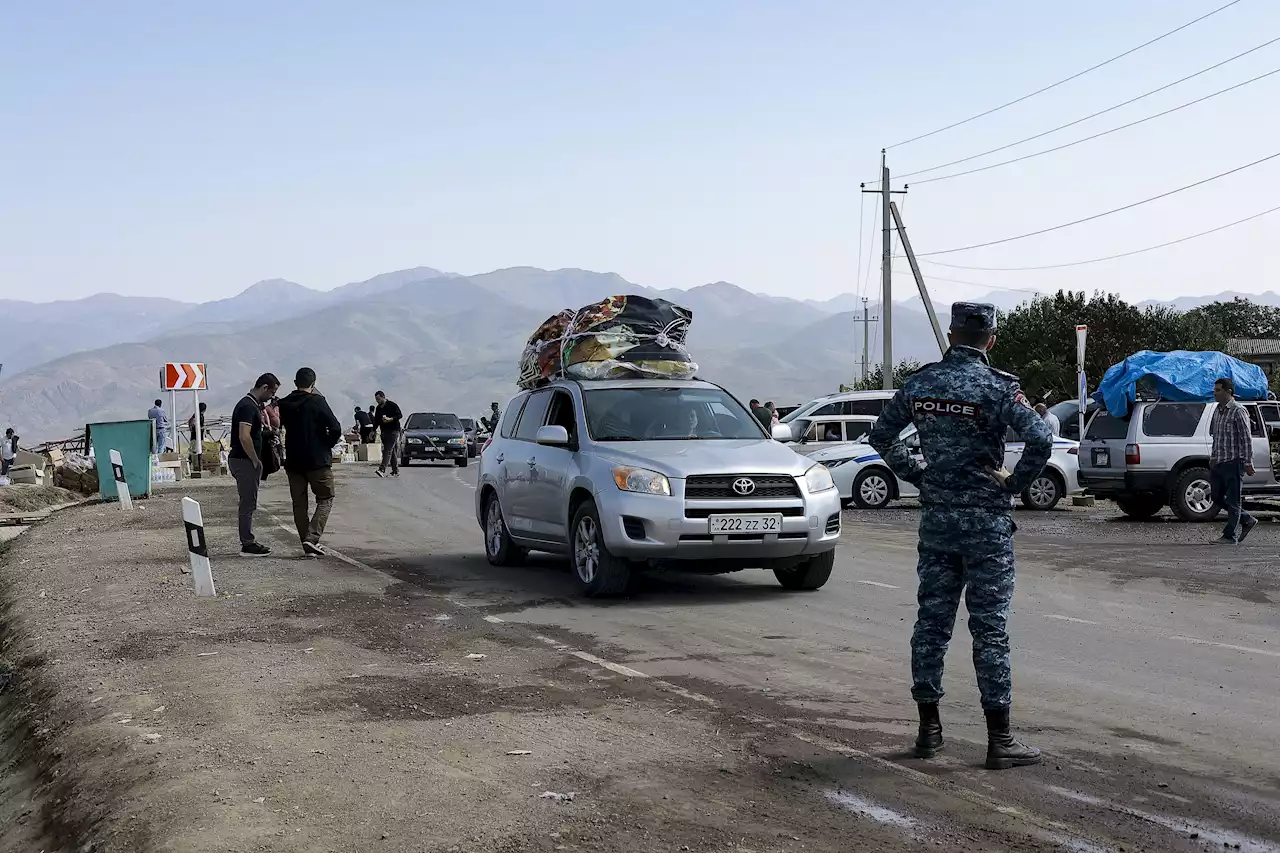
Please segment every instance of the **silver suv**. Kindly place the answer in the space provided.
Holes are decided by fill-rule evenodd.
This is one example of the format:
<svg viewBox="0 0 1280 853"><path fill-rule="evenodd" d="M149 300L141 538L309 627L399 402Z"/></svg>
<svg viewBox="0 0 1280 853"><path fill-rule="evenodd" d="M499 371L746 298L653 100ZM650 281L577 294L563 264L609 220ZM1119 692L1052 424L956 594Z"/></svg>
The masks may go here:
<svg viewBox="0 0 1280 853"><path fill-rule="evenodd" d="M655 380L581 382L564 380L518 396L506 407L498 433L482 451L476 503L477 518L483 530L487 559L494 565L518 564L529 550L569 554L579 587L589 596L624 593L634 569L666 564L702 573L722 573L748 568L771 568L782 585L790 589L818 589L829 579L841 530L840 499L828 470L767 436L759 421L729 393L708 382Z"/></svg>
<svg viewBox="0 0 1280 853"><path fill-rule="evenodd" d="M1211 498L1208 468L1212 441L1208 430L1216 403L1158 401L1133 403L1130 416L1121 420L1099 408L1090 421L1079 449L1079 481L1088 494L1113 499L1124 514L1137 518L1148 518L1168 504L1176 516L1185 521L1208 521L1219 513ZM1280 404L1273 402L1243 402L1252 425L1254 475L1245 477L1243 490L1246 495L1280 495L1280 488L1271 459L1269 438L1280 421Z"/></svg>

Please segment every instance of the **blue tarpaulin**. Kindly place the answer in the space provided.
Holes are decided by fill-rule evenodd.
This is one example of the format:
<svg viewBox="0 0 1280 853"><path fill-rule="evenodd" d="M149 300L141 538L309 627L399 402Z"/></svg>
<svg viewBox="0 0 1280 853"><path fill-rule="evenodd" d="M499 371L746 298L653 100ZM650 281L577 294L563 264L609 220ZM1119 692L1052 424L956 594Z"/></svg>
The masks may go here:
<svg viewBox="0 0 1280 853"><path fill-rule="evenodd" d="M1093 396L1114 416L1127 416L1130 405L1136 398L1136 386L1139 381L1146 379L1162 399L1183 402L1212 401L1214 383L1226 376L1234 381L1236 398L1247 400L1263 400L1268 396L1268 381L1261 368L1219 352L1176 351L1167 353L1148 351L1140 351L1108 369Z"/></svg>

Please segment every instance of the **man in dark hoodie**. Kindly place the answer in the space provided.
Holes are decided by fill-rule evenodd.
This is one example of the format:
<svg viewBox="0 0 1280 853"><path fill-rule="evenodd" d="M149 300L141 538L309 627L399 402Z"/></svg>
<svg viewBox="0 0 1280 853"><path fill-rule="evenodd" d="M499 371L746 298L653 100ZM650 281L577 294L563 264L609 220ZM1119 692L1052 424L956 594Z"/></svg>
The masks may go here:
<svg viewBox="0 0 1280 853"><path fill-rule="evenodd" d="M298 369L295 379L296 390L279 402L281 423L285 431L285 468L289 484L295 523L305 556L319 556L324 553L318 544L329 516L334 497L334 479L332 471L332 449L342 438L342 427L323 396L315 390L316 374L310 367ZM316 495L315 514L309 517L309 490Z"/></svg>
<svg viewBox="0 0 1280 853"><path fill-rule="evenodd" d="M388 399L383 391L379 390L374 394L377 404L374 420L379 429L382 443L382 455L381 464L375 473L380 477L386 476L387 466L391 466L391 476L399 477L399 450L398 443L400 438L402 411L396 403Z"/></svg>

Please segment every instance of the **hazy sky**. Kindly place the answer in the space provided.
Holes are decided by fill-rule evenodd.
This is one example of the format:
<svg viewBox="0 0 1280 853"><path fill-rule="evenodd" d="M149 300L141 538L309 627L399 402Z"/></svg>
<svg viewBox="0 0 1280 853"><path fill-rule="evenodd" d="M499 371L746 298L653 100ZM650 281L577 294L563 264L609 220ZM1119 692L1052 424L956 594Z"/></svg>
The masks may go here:
<svg viewBox="0 0 1280 853"><path fill-rule="evenodd" d="M858 183L876 177L880 148L1018 97L1191 20L1228 0L1078 0L1072 4L998 0L871 3L848 0L651 0L645 3L558 2L88 2L0 4L0 297L47 300L111 291L199 300L229 296L261 278L282 277L323 289L418 263L469 274L516 264L615 271L644 285L686 287L721 279L769 293L821 298L857 289L875 247L864 237L863 269L856 269L863 202ZM1280 152L1280 74L1144 125L1027 162L911 189L904 214L917 252L951 248L1032 231L1117 207ZM898 175L994 148L1125 100L1280 36L1280 2L1245 0L1200 24L1055 90L949 132L890 150L890 166ZM1134 299L1277 287L1279 213L1183 245L1109 263L1043 272L983 272L929 267L930 273L983 286L934 282L935 296L946 301L1004 288L1108 288ZM1170 198L1041 237L936 258L949 263L993 267L1054 263L1117 253L1196 233L1280 204L1279 159ZM1280 43L1131 106L970 165L981 165L1084 137L1280 68Z"/></svg>

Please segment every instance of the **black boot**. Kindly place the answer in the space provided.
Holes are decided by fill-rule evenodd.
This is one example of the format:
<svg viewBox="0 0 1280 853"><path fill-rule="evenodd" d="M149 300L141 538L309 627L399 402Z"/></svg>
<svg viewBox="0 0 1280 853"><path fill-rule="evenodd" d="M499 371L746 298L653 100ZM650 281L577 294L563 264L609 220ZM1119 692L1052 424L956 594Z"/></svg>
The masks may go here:
<svg viewBox="0 0 1280 853"><path fill-rule="evenodd" d="M988 729L988 751L985 765L987 769L1007 769L1018 766L1034 765L1041 762L1042 756L1038 749L1024 745L1012 737L1010 726L1010 708L1004 708L985 711Z"/></svg>
<svg viewBox="0 0 1280 853"><path fill-rule="evenodd" d="M938 703L919 703L918 707L920 723L915 749L916 756L920 758L931 758L944 747Z"/></svg>

